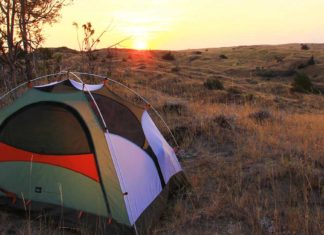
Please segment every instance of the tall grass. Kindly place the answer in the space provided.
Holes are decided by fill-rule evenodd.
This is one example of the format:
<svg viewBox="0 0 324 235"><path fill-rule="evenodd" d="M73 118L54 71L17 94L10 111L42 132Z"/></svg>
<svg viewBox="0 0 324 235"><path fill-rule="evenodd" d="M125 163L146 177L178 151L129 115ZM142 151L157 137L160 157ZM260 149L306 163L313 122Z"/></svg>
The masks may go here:
<svg viewBox="0 0 324 235"><path fill-rule="evenodd" d="M250 117L259 111L258 107L251 106L225 105L204 105L191 103L191 108L195 120L190 129L200 134L183 145L196 151L195 155L183 160L184 167L193 187L193 193L185 198L179 198L175 203L161 226L155 230L156 234L232 234L320 234L324 232L324 227L321 222L324 217L324 213L321 204L323 200L323 179L324 173L323 166L324 140L323 135L324 127L324 114L300 114L270 109L271 118L261 123ZM214 122L212 118L219 115L227 116L235 128L227 129Z"/></svg>

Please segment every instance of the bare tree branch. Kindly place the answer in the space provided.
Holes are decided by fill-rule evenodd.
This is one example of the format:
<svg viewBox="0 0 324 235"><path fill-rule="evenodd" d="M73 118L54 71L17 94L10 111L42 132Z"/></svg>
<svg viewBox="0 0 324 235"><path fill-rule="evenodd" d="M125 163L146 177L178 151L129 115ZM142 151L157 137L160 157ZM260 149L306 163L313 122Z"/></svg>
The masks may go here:
<svg viewBox="0 0 324 235"><path fill-rule="evenodd" d="M24 65L26 77L30 80L33 75L33 64L31 54L44 40L42 29L43 25L57 22L62 7L72 2L72 0L0 0L0 55L1 61L5 63L10 69L10 75L13 79L13 74L19 64L18 57L22 51L25 56L24 61Z"/></svg>

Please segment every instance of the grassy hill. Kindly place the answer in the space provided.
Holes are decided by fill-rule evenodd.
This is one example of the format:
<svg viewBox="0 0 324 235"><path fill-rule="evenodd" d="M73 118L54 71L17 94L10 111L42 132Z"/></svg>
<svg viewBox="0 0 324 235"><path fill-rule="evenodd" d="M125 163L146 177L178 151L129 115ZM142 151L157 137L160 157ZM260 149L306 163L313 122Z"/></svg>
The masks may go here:
<svg viewBox="0 0 324 235"><path fill-rule="evenodd" d="M176 51L141 51L122 49L104 49L95 51L89 56L66 50L53 50L40 52L37 67L38 74L44 74L62 70L90 71L97 74L106 75L131 87L149 100L161 113L172 130L181 149L178 154L181 159L182 165L193 187L193 192L176 198L174 202L165 213L153 233L158 234L324 234L324 99L324 44L308 44L308 48L303 48L298 44L273 46L248 46L208 49ZM52 233L61 233L40 225L39 222L19 219L15 214L2 212L0 216L0 234L14 233L29 234L31 229L35 234ZM298 76L305 76L312 85L301 92L295 91ZM128 93L124 93L128 98L138 103L138 98ZM171 136L164 130L171 142ZM45 58L42 53L48 53Z"/></svg>

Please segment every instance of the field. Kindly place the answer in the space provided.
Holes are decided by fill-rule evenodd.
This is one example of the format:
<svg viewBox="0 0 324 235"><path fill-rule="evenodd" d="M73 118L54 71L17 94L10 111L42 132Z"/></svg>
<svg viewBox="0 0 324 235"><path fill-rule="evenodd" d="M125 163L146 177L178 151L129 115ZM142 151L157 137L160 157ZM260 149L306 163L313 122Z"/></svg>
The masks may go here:
<svg viewBox="0 0 324 235"><path fill-rule="evenodd" d="M127 85L149 100L165 119L173 133L180 148L178 154L185 172L192 186L192 191L178 197L170 205L152 233L157 234L324 234L324 72L324 44L308 44L308 48L303 48L298 44L274 46L247 46L224 48L177 51L141 51L121 49L103 49L84 55L65 48L43 49L36 54L37 62L36 69L39 75L56 72L60 70L85 71L108 76ZM25 220L12 213L0 213L0 234L59 234L63 231L46 226L38 221ZM300 92L292 91L294 80L298 75L309 76L312 83L311 89ZM111 85L134 102L140 102L137 97ZM176 145L165 128L161 125L164 132L172 144Z"/></svg>

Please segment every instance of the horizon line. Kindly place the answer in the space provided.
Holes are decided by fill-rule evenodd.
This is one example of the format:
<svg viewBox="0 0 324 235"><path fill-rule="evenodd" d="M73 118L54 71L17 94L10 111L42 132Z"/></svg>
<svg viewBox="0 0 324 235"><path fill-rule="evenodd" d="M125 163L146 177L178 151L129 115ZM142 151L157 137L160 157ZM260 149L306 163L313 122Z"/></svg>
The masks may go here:
<svg viewBox="0 0 324 235"><path fill-rule="evenodd" d="M153 49L149 48L145 49L139 49L128 47L102 47L94 49L93 51L105 49L115 49L141 51L179 51L196 50L217 49L228 48L245 47L249 47L253 46L257 47L264 46L275 46L296 45L300 45L304 44L311 45L319 45L323 44L324 46L324 42L291 42L287 43L275 43L255 44L245 44L226 46L205 47L190 48L182 49L162 49L164 48L158 49ZM66 48L80 52L81 50L62 45L63 46L52 47L54 46L42 46L36 49L36 50L42 48L54 49L61 48Z"/></svg>

